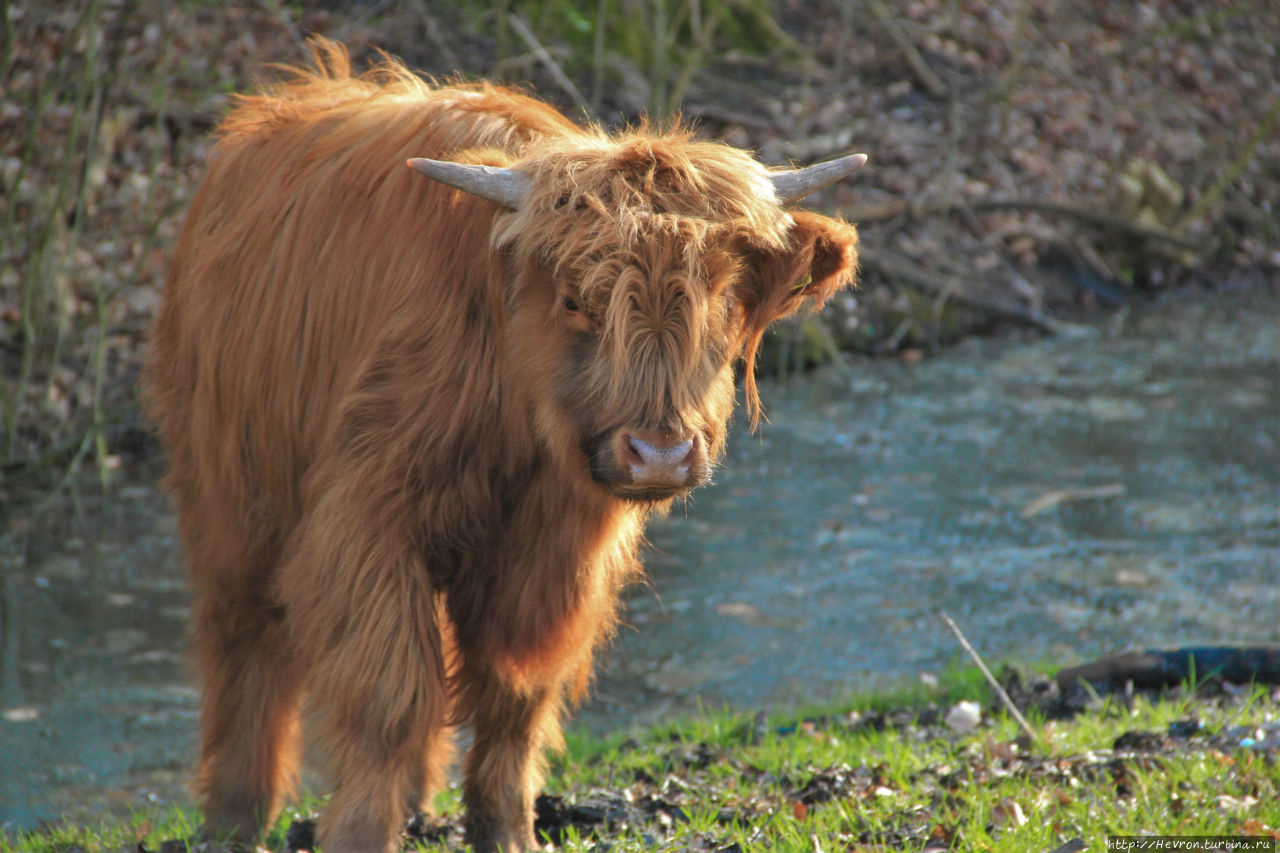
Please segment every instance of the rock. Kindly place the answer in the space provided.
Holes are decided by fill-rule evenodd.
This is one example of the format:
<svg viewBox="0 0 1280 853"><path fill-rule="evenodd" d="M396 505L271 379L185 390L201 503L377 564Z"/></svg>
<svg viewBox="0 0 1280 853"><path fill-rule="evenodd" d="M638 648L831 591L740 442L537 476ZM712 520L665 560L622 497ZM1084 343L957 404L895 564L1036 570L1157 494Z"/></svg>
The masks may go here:
<svg viewBox="0 0 1280 853"><path fill-rule="evenodd" d="M948 710L944 720L947 726L954 732L961 735L969 733L976 729L982 718L981 708L977 703L965 700L958 703Z"/></svg>

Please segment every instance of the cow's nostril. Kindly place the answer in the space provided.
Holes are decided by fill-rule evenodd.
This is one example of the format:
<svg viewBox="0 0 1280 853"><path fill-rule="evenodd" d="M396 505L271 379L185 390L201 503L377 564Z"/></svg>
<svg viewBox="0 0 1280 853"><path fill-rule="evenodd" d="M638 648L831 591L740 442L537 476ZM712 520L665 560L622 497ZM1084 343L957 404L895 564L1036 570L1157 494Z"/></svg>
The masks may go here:
<svg viewBox="0 0 1280 853"><path fill-rule="evenodd" d="M677 464L686 464L693 453L694 442L691 438L670 448L670 452L672 456Z"/></svg>
<svg viewBox="0 0 1280 853"><path fill-rule="evenodd" d="M631 435L627 435L624 443L625 447L626 464L632 467L644 465L646 461L646 450L650 449L648 445L643 440Z"/></svg>

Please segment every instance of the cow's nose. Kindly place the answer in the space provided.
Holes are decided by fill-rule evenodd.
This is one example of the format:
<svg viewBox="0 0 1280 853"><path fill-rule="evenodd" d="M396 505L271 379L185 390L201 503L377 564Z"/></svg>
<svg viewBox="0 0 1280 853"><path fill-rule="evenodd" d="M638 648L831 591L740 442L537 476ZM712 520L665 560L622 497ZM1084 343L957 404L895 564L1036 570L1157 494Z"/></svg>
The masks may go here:
<svg viewBox="0 0 1280 853"><path fill-rule="evenodd" d="M622 437L623 459L631 474L631 484L637 486L683 486L688 482L695 448L694 439L681 440L677 437L629 432Z"/></svg>

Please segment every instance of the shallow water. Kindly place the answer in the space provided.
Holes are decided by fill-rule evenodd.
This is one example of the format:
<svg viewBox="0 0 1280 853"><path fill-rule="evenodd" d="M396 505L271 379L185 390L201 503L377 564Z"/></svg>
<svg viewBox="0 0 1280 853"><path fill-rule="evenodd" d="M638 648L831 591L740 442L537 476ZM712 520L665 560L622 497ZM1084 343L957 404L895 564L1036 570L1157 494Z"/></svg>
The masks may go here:
<svg viewBox="0 0 1280 853"><path fill-rule="evenodd" d="M651 528L650 583L629 594L626 624L601 660L594 698L577 717L599 731L651 721L703 705L781 708L823 700L964 662L936 611L946 609L988 659L1048 660L1064 664L1133 645L1280 642L1280 297L1257 293L1169 302L1102 323L1088 337L974 342L922 364L857 361L848 375L831 372L763 389L770 421L755 437L738 430L716 484ZM197 699L184 665L186 601L172 513L150 485L115 491L105 511L87 499L79 514L59 512L65 527L36 526L0 538L5 624L0 671L0 822L25 828L43 819L127 809L186 797L182 786L192 761Z"/></svg>
<svg viewBox="0 0 1280 853"><path fill-rule="evenodd" d="M945 608L987 658L1069 662L1132 645L1280 642L1280 309L1272 302L1245 306L1225 300L1166 306L1092 337L1023 343L972 341L960 350L924 364L859 363L848 378L834 373L768 390L770 424L756 438L738 434L716 487L699 495L687 513L652 527L651 590L630 597L630 621L601 676L594 715L640 707L648 717L689 708L693 695L705 702L775 707L824 699L966 661L936 612Z"/></svg>

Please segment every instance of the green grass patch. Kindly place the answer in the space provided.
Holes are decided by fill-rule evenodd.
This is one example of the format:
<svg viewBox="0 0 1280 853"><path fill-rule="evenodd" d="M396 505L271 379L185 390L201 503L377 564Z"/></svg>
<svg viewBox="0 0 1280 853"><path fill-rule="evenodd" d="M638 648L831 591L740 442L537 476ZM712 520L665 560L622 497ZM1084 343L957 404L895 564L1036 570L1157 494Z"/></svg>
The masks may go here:
<svg viewBox="0 0 1280 853"><path fill-rule="evenodd" d="M806 713L771 716L712 710L635 735L592 736L573 730L565 754L556 758L538 809L538 828L560 850L742 850L819 851L923 849L1050 851L1077 837L1091 850L1105 850L1107 835L1276 835L1280 820L1280 706L1268 688L1182 688L1157 694L1093 697L1087 709L1070 708L1050 691L1034 701L1020 701L1036 737L1028 736L970 672L952 673L941 684L868 695ZM0 840L0 853L124 850L178 853L177 840L190 838L199 819L187 810L140 813L127 822L89 826L62 826ZM424 850L462 847L461 808L457 788L449 788L436 802L440 815L411 823L406 846ZM311 798L287 809L266 840L271 850L283 850L307 832L299 822L315 817L323 803ZM958 730L952 711L960 701L977 701L982 719L969 731Z"/></svg>

